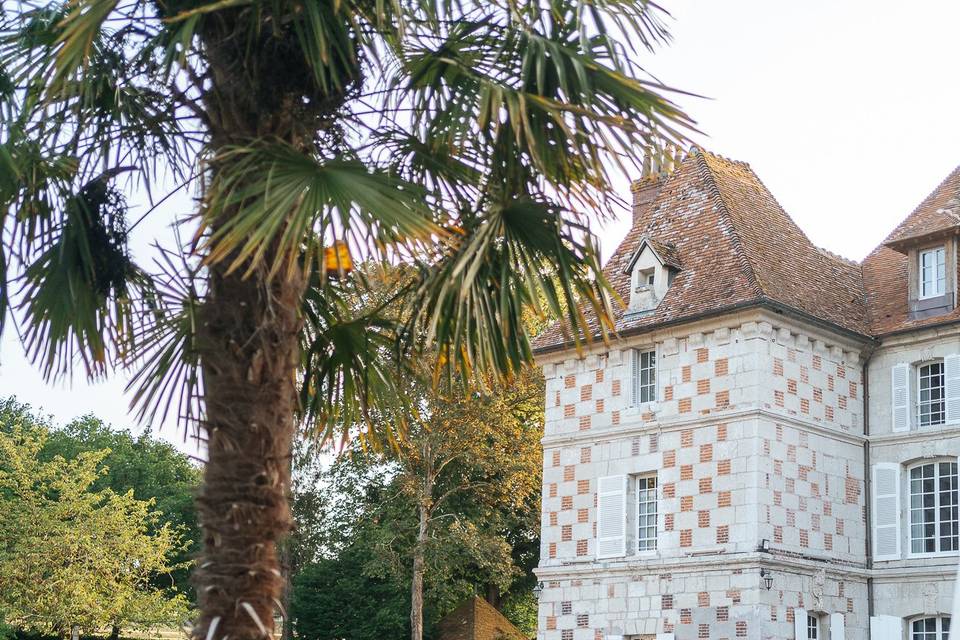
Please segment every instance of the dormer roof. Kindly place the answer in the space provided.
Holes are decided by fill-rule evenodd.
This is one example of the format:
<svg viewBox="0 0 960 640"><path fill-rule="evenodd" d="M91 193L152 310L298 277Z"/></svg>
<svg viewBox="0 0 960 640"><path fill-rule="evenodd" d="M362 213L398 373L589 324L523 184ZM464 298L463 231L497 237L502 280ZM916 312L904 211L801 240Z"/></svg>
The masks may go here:
<svg viewBox="0 0 960 640"><path fill-rule="evenodd" d="M637 247L625 269L625 273L630 273L645 249L649 247L652 251L661 265L677 270L681 270L681 264L678 250L674 244L661 241L646 235L641 237Z"/></svg>
<svg viewBox="0 0 960 640"><path fill-rule="evenodd" d="M625 314L623 305L614 304L615 329L622 334L717 314L748 306L764 305L795 313L866 338L948 322L960 322L960 305L944 314L911 318L908 284L909 251L960 234L960 166L955 169L860 265L814 246L747 164L694 148L653 190L649 178L639 185L650 197L638 199L632 227L603 270L621 300L629 301L631 270L643 249L649 246L661 262L679 270L656 309L643 315ZM559 322L546 330L533 342L537 352L560 348L570 340ZM589 328L596 337L598 324L595 320Z"/></svg>
<svg viewBox="0 0 960 640"><path fill-rule="evenodd" d="M924 200L912 213L903 220L885 240L866 257L862 264L865 287L867 292L871 334L879 335L920 328L930 325L960 320L960 306L945 314L910 319L909 273L909 250L960 234L960 166L957 166Z"/></svg>
<svg viewBox="0 0 960 640"><path fill-rule="evenodd" d="M904 254L910 247L940 238L960 234L960 165L941 183L937 186L917 208L892 231L882 244Z"/></svg>

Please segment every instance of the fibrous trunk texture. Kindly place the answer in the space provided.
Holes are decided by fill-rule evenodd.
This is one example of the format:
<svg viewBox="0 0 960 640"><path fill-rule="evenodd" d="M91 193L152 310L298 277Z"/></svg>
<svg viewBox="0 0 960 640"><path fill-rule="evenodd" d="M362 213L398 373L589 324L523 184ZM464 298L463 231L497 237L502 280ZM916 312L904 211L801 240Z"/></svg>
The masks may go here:
<svg viewBox="0 0 960 640"><path fill-rule="evenodd" d="M291 528L291 514L288 505L290 462L296 403L295 373L298 360L299 305L303 291L302 277L268 280L260 270L247 277L242 268L228 275L223 263L212 266L208 294L201 313L200 344L204 382L208 458L198 504L204 546L195 574L201 616L194 629L194 638L244 640L272 634L274 614L278 608L284 585L276 543Z"/></svg>

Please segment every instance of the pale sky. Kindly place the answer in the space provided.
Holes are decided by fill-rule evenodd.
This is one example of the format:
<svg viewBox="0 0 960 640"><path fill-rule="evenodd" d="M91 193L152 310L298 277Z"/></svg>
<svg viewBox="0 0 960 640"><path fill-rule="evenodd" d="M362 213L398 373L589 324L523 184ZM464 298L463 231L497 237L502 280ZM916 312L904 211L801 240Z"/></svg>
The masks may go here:
<svg viewBox="0 0 960 640"><path fill-rule="evenodd" d="M673 44L640 62L666 84L706 96L708 100L687 98L680 101L706 135L697 141L710 150L748 163L816 244L859 261L960 162L960 3L951 0L914 2L813 0L794 2L767 0L659 0L672 14ZM0 398L11 394L63 422L91 411L116 426L132 426L121 377L91 386L81 378L48 386L24 358L11 326L0 344ZM157 236L170 237L164 229L173 215L190 211L190 200L184 195L136 229L133 239L138 256L148 256L148 247ZM609 256L627 230L629 219L607 223L600 231L603 253ZM161 426L160 435L177 442L183 438L173 423ZM623 193L628 196L628 181L623 179Z"/></svg>

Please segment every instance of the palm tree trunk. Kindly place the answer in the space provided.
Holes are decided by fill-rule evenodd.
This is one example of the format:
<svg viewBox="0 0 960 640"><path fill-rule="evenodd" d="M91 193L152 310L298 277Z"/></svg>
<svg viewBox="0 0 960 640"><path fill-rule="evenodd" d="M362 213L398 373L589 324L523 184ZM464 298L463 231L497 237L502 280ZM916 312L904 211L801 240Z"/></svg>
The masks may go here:
<svg viewBox="0 0 960 640"><path fill-rule="evenodd" d="M272 634L274 616L284 585L276 544L292 526L288 500L291 448L294 429L296 397L295 372L298 360L299 305L303 291L303 278L267 280L260 270L244 279L242 268L231 274L225 273L225 261L211 266L208 294L201 312L200 340L208 439L208 459L198 503L204 546L195 576L201 615L192 635L201 639L253 640Z"/></svg>

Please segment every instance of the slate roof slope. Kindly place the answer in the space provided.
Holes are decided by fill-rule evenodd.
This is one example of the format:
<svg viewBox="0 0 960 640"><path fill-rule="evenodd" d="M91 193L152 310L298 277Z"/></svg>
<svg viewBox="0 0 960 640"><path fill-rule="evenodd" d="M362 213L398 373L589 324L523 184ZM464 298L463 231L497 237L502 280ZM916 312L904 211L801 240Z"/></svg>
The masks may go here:
<svg viewBox="0 0 960 640"><path fill-rule="evenodd" d="M655 311L635 319L625 318L622 304L613 303L617 332L688 319L754 303L773 302L862 335L867 333L864 289L859 266L815 247L784 211L746 163L731 160L695 148L665 180L656 198L642 211L636 212L636 222L603 269L621 300L629 300L630 275L624 272L644 235L670 247L674 256L683 266ZM558 323L539 336L533 346L540 352L563 346L564 338ZM589 328L596 334L596 322Z"/></svg>
<svg viewBox="0 0 960 640"><path fill-rule="evenodd" d="M940 234L948 234L960 231L960 166L958 166L915 210L894 229L884 241L865 258L862 268L868 304L871 334L879 335L931 325L960 320L960 306L949 313L916 320L909 320L908 269L908 256L890 247L901 247L910 241Z"/></svg>

